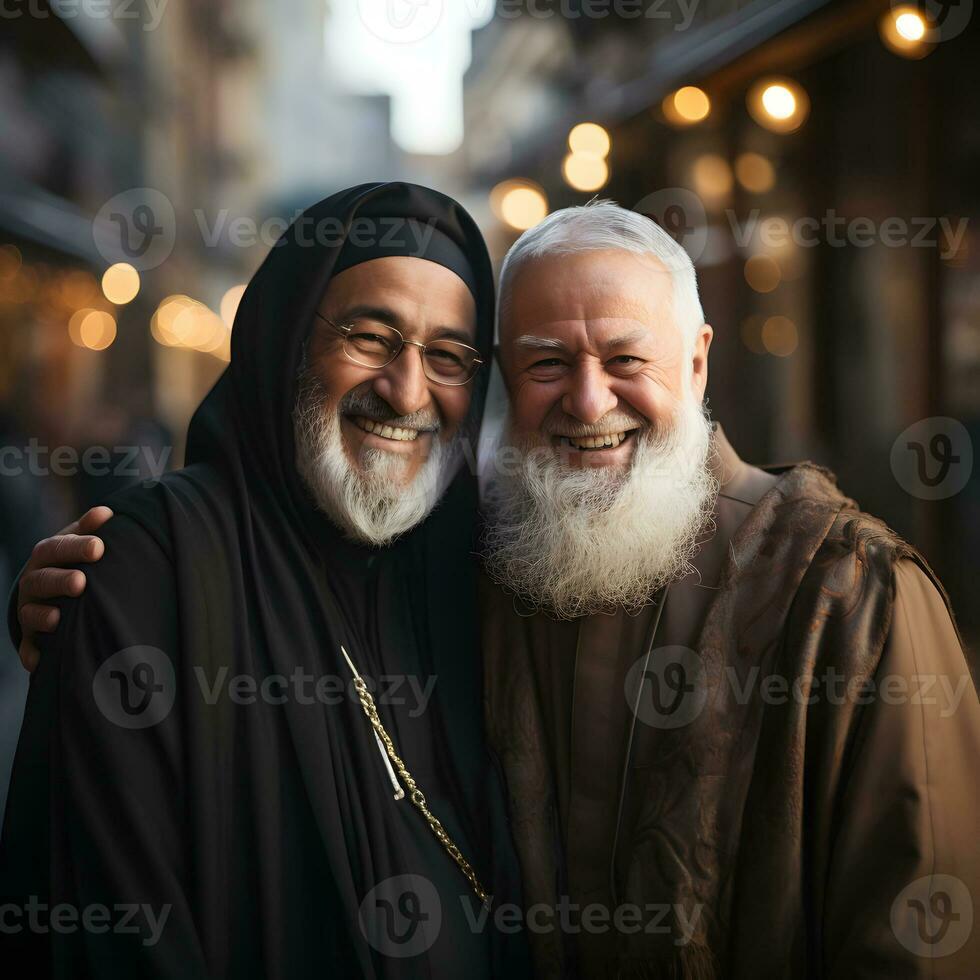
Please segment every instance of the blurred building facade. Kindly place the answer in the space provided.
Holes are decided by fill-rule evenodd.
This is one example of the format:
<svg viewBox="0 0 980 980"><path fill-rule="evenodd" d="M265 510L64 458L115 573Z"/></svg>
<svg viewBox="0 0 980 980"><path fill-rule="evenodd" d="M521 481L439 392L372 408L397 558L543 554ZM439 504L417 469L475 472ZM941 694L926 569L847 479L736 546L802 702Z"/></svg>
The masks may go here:
<svg viewBox="0 0 980 980"><path fill-rule="evenodd" d="M523 226L555 208L608 196L659 220L695 256L706 314L713 327L709 405L745 459L756 462L809 458L833 468L844 490L922 549L947 585L968 638L980 638L980 609L972 600L973 556L980 547L980 486L970 456L980 428L980 261L976 167L980 150L978 30L970 3L909 5L883 0L509 0L467 2L453 29L484 23L452 57L454 70L472 58L464 83L465 140L458 150L437 156L405 153L391 139L391 99L347 78L336 44L368 44L351 12L324 0L298 0L285 10L256 0L166 0L99 17L94 6L33 2L5 10L0 46L0 443L0 589L12 578L31 545L120 484L180 464L189 415L225 366L237 298L277 235L299 209L343 186L371 179L416 179L459 197L475 216L498 263ZM570 155L569 133L578 123L598 123L610 144ZM139 289L126 300L100 280L116 262L134 267ZM925 465L918 479L896 463L896 448L918 445ZM915 41L915 17L941 7L948 18ZM950 493L929 476L946 465L969 480ZM107 449L110 471L77 465L84 451ZM500 206L507 188L528 191L513 214ZM434 0L424 12L448 11L455 0ZM907 39L887 35L904 14ZM394 43L383 52L395 62L406 45ZM11 738L20 717L3 710ZM0 698L15 689L0 677Z"/></svg>
<svg viewBox="0 0 980 980"><path fill-rule="evenodd" d="M714 327L708 402L742 456L753 463L809 458L836 471L842 489L922 549L950 590L961 625L974 642L980 634L980 612L972 601L974 557L980 547L980 479L972 470L972 447L980 433L980 297L977 183L969 177L980 151L980 124L971 93L980 90L977 26L971 21L931 26L922 42L914 42L916 9L887 3L792 0L727 3L662 4L656 18L539 16L498 18L476 36L474 64L467 79L467 129L480 137L467 142L470 193L485 200L526 184L546 200L547 211L605 196L656 218L695 258L706 317ZM567 173L570 131L580 122L599 124L610 136L604 174L597 163ZM488 216L488 236L498 260L518 233L498 216ZM789 90L798 119L767 118L763 101ZM887 31L903 13L914 17L898 25L914 38L897 52L889 47ZM964 477L951 494L930 484L950 466ZM918 440L924 463L919 479L909 475L912 453L899 453Z"/></svg>
<svg viewBox="0 0 980 980"><path fill-rule="evenodd" d="M231 325L244 284L297 210L353 182L396 177L404 161L390 139L388 98L351 93L324 55L331 10L325 0L302 0L285 11L257 0L164 0L160 3L48 5L46 0L5 6L0 37L0 466L0 592L3 596L35 543L120 486L180 465L189 416L228 362ZM10 651L0 659L0 813L28 678ZM139 287L134 296L102 279L117 264Z"/></svg>

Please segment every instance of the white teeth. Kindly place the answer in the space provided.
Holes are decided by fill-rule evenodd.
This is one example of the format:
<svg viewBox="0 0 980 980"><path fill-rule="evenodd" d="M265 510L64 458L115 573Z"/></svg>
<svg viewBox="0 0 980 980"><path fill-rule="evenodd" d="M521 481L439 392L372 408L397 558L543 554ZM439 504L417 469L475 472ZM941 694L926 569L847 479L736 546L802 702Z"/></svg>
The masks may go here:
<svg viewBox="0 0 980 980"><path fill-rule="evenodd" d="M591 449L614 448L624 441L628 433L626 432L619 432L592 437L576 438L568 438L568 442L573 448L580 449Z"/></svg>
<svg viewBox="0 0 980 980"><path fill-rule="evenodd" d="M413 441L418 438L419 430L395 427L363 417L356 417L354 420L359 427L370 433L376 434L384 438L399 441Z"/></svg>

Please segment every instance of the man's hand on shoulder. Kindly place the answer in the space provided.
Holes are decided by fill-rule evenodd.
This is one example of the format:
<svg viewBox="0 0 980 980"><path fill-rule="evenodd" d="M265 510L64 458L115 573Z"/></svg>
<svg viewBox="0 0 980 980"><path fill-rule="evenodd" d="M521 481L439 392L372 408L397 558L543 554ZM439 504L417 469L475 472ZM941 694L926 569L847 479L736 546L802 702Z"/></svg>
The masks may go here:
<svg viewBox="0 0 980 980"><path fill-rule="evenodd" d="M60 610L46 601L62 597L78 597L86 587L85 573L73 566L99 561L104 553L104 542L93 534L114 515L110 508L98 505L54 535L37 543L18 583L17 616L22 633L18 651L23 667L32 672L39 662L40 652L36 642L38 633L51 633L57 628L60 618Z"/></svg>

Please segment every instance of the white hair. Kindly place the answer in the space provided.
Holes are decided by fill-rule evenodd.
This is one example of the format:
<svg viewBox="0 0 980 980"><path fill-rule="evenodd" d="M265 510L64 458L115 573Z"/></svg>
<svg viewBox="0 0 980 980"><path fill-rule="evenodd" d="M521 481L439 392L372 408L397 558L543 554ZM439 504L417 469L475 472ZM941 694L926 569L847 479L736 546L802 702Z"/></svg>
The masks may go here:
<svg viewBox="0 0 980 980"><path fill-rule="evenodd" d="M508 251L501 267L499 285L499 310L505 310L509 289L514 275L527 261L549 255L616 249L653 256L666 267L672 278L672 312L684 338L686 350L692 349L699 329L704 323L704 316L698 293L696 275L692 261L683 248L651 218L623 207L610 200L594 200L584 205L571 207L553 212L535 226L523 233Z"/></svg>

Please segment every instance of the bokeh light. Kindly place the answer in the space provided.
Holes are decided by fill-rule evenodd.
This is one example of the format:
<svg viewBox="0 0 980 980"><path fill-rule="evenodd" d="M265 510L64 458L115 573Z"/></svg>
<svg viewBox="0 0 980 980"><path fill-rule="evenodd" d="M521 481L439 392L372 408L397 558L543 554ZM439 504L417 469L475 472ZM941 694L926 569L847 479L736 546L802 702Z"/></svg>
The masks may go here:
<svg viewBox="0 0 980 980"><path fill-rule="evenodd" d="M584 153L570 153L565 158L562 168L563 178L573 189L581 191L594 191L600 189L609 180L609 170L608 165L602 157Z"/></svg>
<svg viewBox="0 0 980 980"><path fill-rule="evenodd" d="M522 231L532 227L542 220L548 214L548 203L543 189L538 185L530 181L519 179L511 179L500 183L493 188L490 195L490 204L492 210L499 220L516 230Z"/></svg>
<svg viewBox="0 0 980 980"><path fill-rule="evenodd" d="M68 327L69 338L76 346L84 346L81 337L80 328L82 322L89 313L96 312L90 308L81 308L72 314L69 320Z"/></svg>
<svg viewBox="0 0 980 980"><path fill-rule="evenodd" d="M762 155L754 152L746 152L738 156L735 162L735 175L741 186L750 192L759 194L768 192L775 185L775 172L772 164L769 159Z"/></svg>
<svg viewBox="0 0 980 980"><path fill-rule="evenodd" d="M221 316L213 311L206 305L186 295L176 294L167 297L160 303L150 322L151 336L163 346L189 349L211 354L228 361L230 354L230 327Z"/></svg>
<svg viewBox="0 0 980 980"><path fill-rule="evenodd" d="M878 25L879 34L884 45L894 53L906 58L919 59L930 53L934 46L928 39L928 25L921 11L912 5L901 5L886 11L879 20Z"/></svg>
<svg viewBox="0 0 980 980"><path fill-rule="evenodd" d="M668 122L678 126L689 126L700 122L707 118L711 110L711 103L707 94L701 89L695 86L684 86L666 97L661 104L662 111Z"/></svg>
<svg viewBox="0 0 980 980"><path fill-rule="evenodd" d="M896 28L899 34L908 41L919 41L925 36L925 23L921 15L917 11L900 13L895 19Z"/></svg>
<svg viewBox="0 0 980 980"><path fill-rule="evenodd" d="M569 148L573 153L584 154L590 154L600 157L604 157L608 155L611 145L610 137L606 130L597 124L591 123L582 123L575 126L569 134L568 141Z"/></svg>
<svg viewBox="0 0 980 980"><path fill-rule="evenodd" d="M761 80L751 87L747 97L747 107L754 120L770 131L778 133L790 133L800 129L809 114L809 98L803 87L793 80L785 78L769 78Z"/></svg>
<svg viewBox="0 0 980 980"><path fill-rule="evenodd" d="M121 262L110 266L103 275L101 284L103 293L107 300L116 305L123 305L129 303L138 294L140 286L140 277L136 269L130 264Z"/></svg>
<svg viewBox="0 0 980 980"><path fill-rule="evenodd" d="M696 159L692 167L691 177L693 189L706 204L711 205L722 203L730 194L733 184L732 172L726 159L718 154L704 154Z"/></svg>
<svg viewBox="0 0 980 980"><path fill-rule="evenodd" d="M761 293L769 293L777 288L781 280L781 273L779 265L772 257L765 255L756 255L747 260L744 267L744 277L749 286L755 291Z"/></svg>
<svg viewBox="0 0 980 980"><path fill-rule="evenodd" d="M761 341L767 352L776 356L785 357L794 353L798 346L798 333L795 323L786 316L778 315L767 318L762 326L761 335Z"/></svg>
<svg viewBox="0 0 980 980"><path fill-rule="evenodd" d="M69 335L78 345L94 351L100 351L109 347L115 339L117 332L115 318L109 313L104 311L91 309L83 311L77 322L78 312L69 320Z"/></svg>

